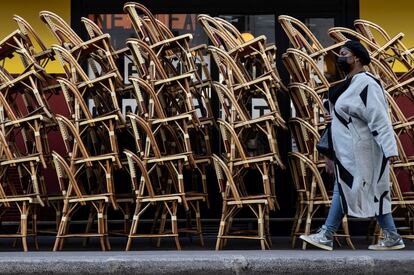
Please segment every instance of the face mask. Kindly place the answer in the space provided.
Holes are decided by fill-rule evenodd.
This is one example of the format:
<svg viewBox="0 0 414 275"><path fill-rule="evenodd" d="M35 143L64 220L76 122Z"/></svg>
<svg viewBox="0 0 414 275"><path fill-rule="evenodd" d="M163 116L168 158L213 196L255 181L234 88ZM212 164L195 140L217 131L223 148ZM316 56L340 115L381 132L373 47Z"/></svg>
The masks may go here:
<svg viewBox="0 0 414 275"><path fill-rule="evenodd" d="M337 64L340 70L347 74L351 71L351 63L350 65L347 61L348 57L345 57L341 56L337 58Z"/></svg>

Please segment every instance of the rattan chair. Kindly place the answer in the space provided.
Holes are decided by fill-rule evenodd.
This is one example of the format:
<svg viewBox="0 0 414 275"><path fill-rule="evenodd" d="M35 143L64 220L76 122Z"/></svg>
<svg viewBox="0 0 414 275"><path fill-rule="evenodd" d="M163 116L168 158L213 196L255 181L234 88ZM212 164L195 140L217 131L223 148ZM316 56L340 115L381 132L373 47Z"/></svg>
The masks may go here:
<svg viewBox="0 0 414 275"><path fill-rule="evenodd" d="M357 32L361 34L372 42L377 46L370 49L373 53L374 57L375 55L380 54L388 55L387 62L392 66L395 62L397 60L406 67L407 71L413 70L414 55L412 53L414 50L413 48L409 49L402 43L402 39L405 35L401 32L396 35L392 37L379 25L369 21L361 19L354 20L354 26Z"/></svg>
<svg viewBox="0 0 414 275"><path fill-rule="evenodd" d="M323 181L319 172L315 164L305 156L297 152L291 152L289 155L289 165L296 190L298 194L297 201L297 209L294 224L292 230L292 247L294 247L297 236L303 234L308 235L311 231L312 219L317 210L323 206L327 207L330 206L330 200ZM345 237L348 245L354 249L354 247L350 237L347 220L347 217L343 217L342 225L345 234L335 234L334 237ZM306 242L303 242L302 249L306 249ZM301 224L305 219L304 226Z"/></svg>
<svg viewBox="0 0 414 275"><path fill-rule="evenodd" d="M271 239L269 229L269 212L268 197L266 194L252 195L248 195L241 186L243 185L243 177L233 170L233 172L229 169L225 162L213 153L213 161L217 177L219 189L223 200L222 207L222 211L216 245L216 250L222 249L226 239L249 239L260 240L261 250L269 249L271 245ZM240 232L231 232L232 221L236 214L244 208L251 210L257 220L258 228L254 235L248 234L244 231Z"/></svg>
<svg viewBox="0 0 414 275"><path fill-rule="evenodd" d="M64 158L55 152L52 153L52 154L62 193L64 196L64 203L62 215L53 250L55 251L63 249L65 239L69 238L78 237L88 238L93 237L99 237L101 248L103 251L112 249L111 248L108 237L107 214L106 214L108 206L111 200L111 196L113 195L112 186L108 186L99 192L91 192L88 187L83 185L80 180L83 174L82 167L76 168L67 163ZM98 233L92 233L88 232L84 233L69 233L70 222L72 217L81 206L85 206L90 205L96 212L98 228Z"/></svg>

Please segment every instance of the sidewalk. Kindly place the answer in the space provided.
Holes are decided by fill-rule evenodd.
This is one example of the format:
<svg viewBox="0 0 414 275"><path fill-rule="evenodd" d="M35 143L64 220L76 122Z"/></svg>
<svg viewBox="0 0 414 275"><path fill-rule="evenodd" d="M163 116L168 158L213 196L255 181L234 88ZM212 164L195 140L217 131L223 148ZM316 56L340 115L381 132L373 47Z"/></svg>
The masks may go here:
<svg viewBox="0 0 414 275"><path fill-rule="evenodd" d="M183 251L174 251L172 243L165 241L162 246L162 250L151 246L149 242L136 242L133 248L138 250L129 252L120 251L124 245L124 239L111 240L114 251L109 252L91 251L84 251L100 249L96 241L92 241L86 248L82 248L80 240L75 240L67 245L64 252L49 252L50 245L53 241L47 238L41 240L41 252L6 252L6 243L1 242L0 263L0 274L7 274L127 274L259 274L280 274L284 273L305 274L313 274L317 273L326 274L410 274L414 273L414 246L412 242L406 241L407 246L406 250L385 252L367 251L364 238L356 239L357 250L353 251L344 246L331 252L323 251L311 248L305 251L298 249L289 249L288 238L275 238L273 246L275 250L265 251L245 249L258 249L258 245L254 242L233 241L229 245L229 249L233 248L240 250L232 250L218 251L211 250L214 240L209 238L205 248L200 248L195 239L193 243L183 243ZM83 251L70 251L75 249Z"/></svg>
<svg viewBox="0 0 414 275"><path fill-rule="evenodd" d="M0 254L0 274L6 274L88 274L222 274L280 274L284 273L303 274L313 274L317 273L326 274L412 274L414 270L414 253L410 251L380 252L358 251L343 251L327 252L323 251L277 250L270 251L183 251L179 252L173 251L113 252L66 252L54 253L50 252L6 253Z"/></svg>

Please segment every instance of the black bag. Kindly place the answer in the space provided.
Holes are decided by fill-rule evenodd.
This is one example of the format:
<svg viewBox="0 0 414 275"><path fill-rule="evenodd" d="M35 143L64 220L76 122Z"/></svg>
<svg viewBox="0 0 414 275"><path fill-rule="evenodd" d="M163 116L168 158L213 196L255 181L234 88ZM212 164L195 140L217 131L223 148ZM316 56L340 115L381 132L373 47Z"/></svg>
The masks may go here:
<svg viewBox="0 0 414 275"><path fill-rule="evenodd" d="M332 140L331 131L331 124L329 123L321 134L320 139L316 146L318 152L331 159L333 159L333 153L334 153Z"/></svg>

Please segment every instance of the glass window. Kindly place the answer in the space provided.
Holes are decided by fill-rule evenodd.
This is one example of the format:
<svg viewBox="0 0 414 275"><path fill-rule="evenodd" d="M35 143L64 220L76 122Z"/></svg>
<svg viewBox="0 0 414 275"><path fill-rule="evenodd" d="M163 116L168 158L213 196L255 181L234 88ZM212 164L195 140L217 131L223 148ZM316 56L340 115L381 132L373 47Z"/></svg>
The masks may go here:
<svg viewBox="0 0 414 275"><path fill-rule="evenodd" d="M121 49L126 46L125 42L129 38L137 36L131 22L127 14L91 14L87 17L94 21L101 29L105 33L110 34L112 44L115 49ZM202 44L208 44L208 37L197 20L197 14L158 14L154 16L167 26L175 36L190 33L194 37L191 41L190 47ZM125 84L129 84L129 80L128 77L136 73L136 69L130 58L126 57L118 63L120 72L123 76ZM129 111L136 109L136 103L133 99L124 98L122 101L122 111L124 114ZM196 60L196 64L203 78L207 77L203 73L201 66L201 60ZM204 56L205 62L210 66L210 60L209 56ZM91 68L88 68L89 75L92 79L93 74L92 73ZM89 102L89 107L93 110L93 102Z"/></svg>
<svg viewBox="0 0 414 275"><path fill-rule="evenodd" d="M304 22L306 25L310 30L316 37L322 45L322 46L326 47L332 45L334 41L330 38L328 34L328 30L333 27L334 27L334 18L306 18Z"/></svg>
<svg viewBox="0 0 414 275"><path fill-rule="evenodd" d="M275 43L275 15L221 15L220 17L224 19L232 24L242 33L249 33L256 37L256 36L265 35L267 39L267 43Z"/></svg>
<svg viewBox="0 0 414 275"><path fill-rule="evenodd" d="M266 36L266 40L267 44L271 44L275 43L275 17L272 13L272 15L221 15L220 17L227 21L236 27L242 35L245 34L252 34L251 38L256 37L263 35ZM260 98L253 98L250 105L251 105L250 111L252 118L256 118L265 114L269 112L270 110L267 105L266 101Z"/></svg>
<svg viewBox="0 0 414 275"><path fill-rule="evenodd" d="M87 17L97 23L104 33L108 33L111 35L112 43L116 50L124 47L126 39L132 37L136 37L135 32L127 14L92 14ZM199 24L197 20L197 14L159 14L154 16L168 27L169 27L174 35L179 35L189 33L193 35L192 45L204 44L208 43L208 38Z"/></svg>

